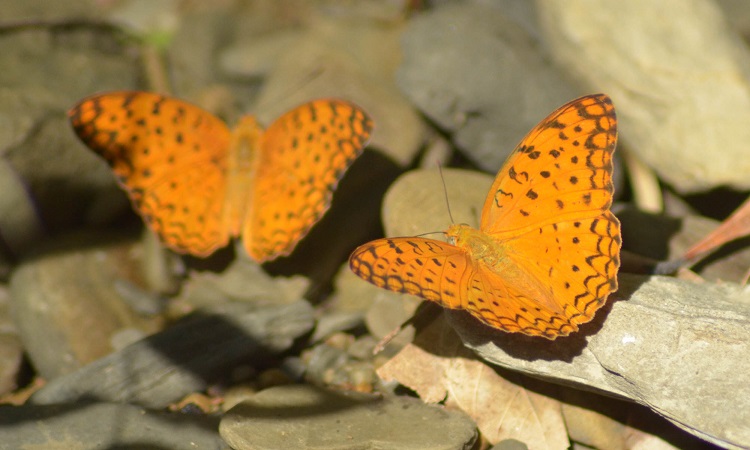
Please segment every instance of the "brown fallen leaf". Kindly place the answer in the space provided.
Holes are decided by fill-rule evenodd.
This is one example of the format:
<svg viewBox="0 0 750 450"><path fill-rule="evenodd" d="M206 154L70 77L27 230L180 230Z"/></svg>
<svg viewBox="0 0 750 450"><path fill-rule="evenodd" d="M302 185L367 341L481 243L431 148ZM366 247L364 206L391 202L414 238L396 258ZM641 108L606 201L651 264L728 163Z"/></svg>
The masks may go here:
<svg viewBox="0 0 750 450"><path fill-rule="evenodd" d="M698 242L691 247L677 260L663 262L658 264L654 271L658 274L671 274L676 272L681 268L692 266L715 250L731 241L750 235L750 198L749 198L715 229ZM747 281L750 272L748 272L743 280L744 285Z"/></svg>
<svg viewBox="0 0 750 450"><path fill-rule="evenodd" d="M516 439L535 449L568 449L569 441L559 401L528 389L526 383L537 384L542 383L520 376L510 376L514 381L509 381L463 346L460 339L441 317L420 331L413 344L407 345L393 358L378 369L378 375L385 380L395 380L415 391L427 403L445 402L446 407L461 409L472 417L486 440L493 444L505 439Z"/></svg>

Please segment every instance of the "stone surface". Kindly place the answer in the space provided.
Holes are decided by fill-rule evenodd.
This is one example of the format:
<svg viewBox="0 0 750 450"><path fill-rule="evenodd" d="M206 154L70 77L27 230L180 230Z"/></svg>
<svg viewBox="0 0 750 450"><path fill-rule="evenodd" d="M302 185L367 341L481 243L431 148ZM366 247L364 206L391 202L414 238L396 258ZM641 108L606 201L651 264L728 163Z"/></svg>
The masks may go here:
<svg viewBox="0 0 750 450"><path fill-rule="evenodd" d="M80 399L96 399L102 401L128 402L154 408L162 408L192 392L204 390L208 384L224 378L229 370L243 364L262 365L290 347L295 339L308 332L313 326L312 307L306 302L301 300L292 304L256 308L238 302L234 311L225 310L225 314L200 316L171 327L64 376L53 379L32 397L31 402L38 404L69 403Z"/></svg>
<svg viewBox="0 0 750 450"><path fill-rule="evenodd" d="M542 119L556 108L584 92L575 90L567 81L563 73L553 67L542 50L536 31L527 27L533 13L525 8L511 8L508 2L448 2L411 19L402 38L404 58L397 77L400 88L427 116L451 134L454 141L476 165L486 170L497 171L518 142Z"/></svg>
<svg viewBox="0 0 750 450"><path fill-rule="evenodd" d="M16 171L4 158L0 164L0 231L2 231L3 240L8 248L8 256L16 257L25 253L35 244L47 237L42 225L41 219L29 194L25 184ZM0 269L0 275L6 278L10 269Z"/></svg>
<svg viewBox="0 0 750 450"><path fill-rule="evenodd" d="M420 400L406 397L383 397L347 392L337 392L309 386L298 385L271 388L261 392L231 409L220 422L220 434L233 449L330 449L461 449L470 448L477 437L475 425L465 414L423 404Z"/></svg>
<svg viewBox="0 0 750 450"><path fill-rule="evenodd" d="M181 308L221 314L225 312L226 308L236 308L235 302L242 302L255 305L273 304L277 305L298 302L303 296L309 285L308 280L300 276L288 277L271 277L261 266L243 255L239 257L220 273L204 272L194 272L186 282L180 296L175 299L172 309Z"/></svg>
<svg viewBox="0 0 750 450"><path fill-rule="evenodd" d="M680 427L717 445L744 447L750 445L750 397L746 383L735 374L750 372L750 344L745 335L750 322L750 294L733 284L699 284L663 277L645 277L620 273L620 288L590 324L583 326L578 334L552 342L502 333L482 326L463 314L449 313L464 343L488 362L558 382L624 397L648 406Z"/></svg>
<svg viewBox="0 0 750 450"><path fill-rule="evenodd" d="M391 185L384 198L381 214L386 236L413 236L431 232L430 238L443 240L442 233L453 223L466 223L477 228L484 202L494 177L480 172L448 168L442 169L442 176L440 171L434 168L407 172L400 177Z"/></svg>
<svg viewBox="0 0 750 450"><path fill-rule="evenodd" d="M19 265L13 274L10 282L11 310L25 349L33 365L44 378L52 378L69 373L111 352L113 348L111 339L115 333L130 328L149 333L156 331L162 323L158 316L148 317L131 308L121 295L117 286L123 283L139 284L138 261L133 252L135 246L129 237L115 234L79 233L63 237L40 247Z"/></svg>
<svg viewBox="0 0 750 450"><path fill-rule="evenodd" d="M602 4L594 0L578 0L570 2L540 0L536 2L540 22L540 29L551 56L563 68L586 85L610 94L617 109L621 141L664 180L683 193L709 189L721 185L729 185L739 189L750 189L750 161L745 143L750 140L750 96L750 51L712 0L669 1L655 2L643 0ZM644 17L668 17L669 20L643 20Z"/></svg>
<svg viewBox="0 0 750 450"><path fill-rule="evenodd" d="M378 378L372 361L373 357L371 347L369 353L357 356L351 353L349 349L353 337L340 333L333 336L327 341L302 352L301 358L305 366L305 380L314 385L331 387L344 390L370 393L374 391ZM347 343L336 345L337 337L347 337Z"/></svg>
<svg viewBox="0 0 750 450"><path fill-rule="evenodd" d="M109 222L128 207L124 194L117 187L105 163L78 142L69 126L65 113L79 98L106 87L132 87L136 85L137 71L116 33L105 27L52 27L38 26L21 31L2 33L0 45L7 50L0 55L0 65L5 68L0 78L0 135L0 150L24 187L24 191L3 189L1 206L16 204L33 208L37 215L19 215L9 232L24 228L18 222L26 218L28 233L41 227L47 232L54 232L85 224ZM49 8L36 1L36 9L44 11L37 20L44 16L60 15L55 20L64 21L66 17L82 18L76 11L84 10L83 2L75 1L67 8ZM14 14L4 10L4 21L10 21Z"/></svg>
<svg viewBox="0 0 750 450"><path fill-rule="evenodd" d="M104 450L117 448L222 450L227 448L217 432L218 420L211 416L153 412L132 405L107 403L78 403L65 405L44 405L0 406L0 441L4 448L23 449L40 448L49 449L91 449Z"/></svg>

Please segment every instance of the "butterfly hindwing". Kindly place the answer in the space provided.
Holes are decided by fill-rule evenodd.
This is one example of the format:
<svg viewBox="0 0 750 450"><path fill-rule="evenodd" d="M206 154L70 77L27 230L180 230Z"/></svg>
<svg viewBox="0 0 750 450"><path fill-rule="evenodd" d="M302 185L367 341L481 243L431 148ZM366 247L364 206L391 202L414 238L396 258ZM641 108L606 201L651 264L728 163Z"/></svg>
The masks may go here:
<svg viewBox="0 0 750 450"><path fill-rule="evenodd" d="M415 295L449 308L458 308L462 306L471 261L462 249L446 243L432 239L404 237L379 239L359 247L352 253L349 263L351 270L360 277L377 286L391 291Z"/></svg>

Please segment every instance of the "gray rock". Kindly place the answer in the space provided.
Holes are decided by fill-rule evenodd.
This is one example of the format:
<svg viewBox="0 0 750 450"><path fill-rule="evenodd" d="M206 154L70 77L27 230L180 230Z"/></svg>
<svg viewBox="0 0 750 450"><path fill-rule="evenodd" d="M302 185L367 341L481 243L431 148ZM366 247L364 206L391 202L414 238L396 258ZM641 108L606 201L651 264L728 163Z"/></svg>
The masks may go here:
<svg viewBox="0 0 750 450"><path fill-rule="evenodd" d="M530 10L521 8L512 9L513 15L506 15L510 10L485 2L456 2L441 5L410 20L402 38L403 62L397 74L398 86L425 114L453 135L454 141L474 163L486 170L496 171L518 142L542 119L560 105L576 97L576 91L548 60L534 31L528 28Z"/></svg>
<svg viewBox="0 0 750 450"><path fill-rule="evenodd" d="M372 352L368 354L361 360L342 348L327 343L317 345L302 353L302 360L306 364L305 379L312 384L361 392L374 392L374 387L378 380L372 360Z"/></svg>
<svg viewBox="0 0 750 450"><path fill-rule="evenodd" d="M45 230L58 231L69 227L108 221L128 207L124 194L116 187L114 179L104 162L78 142L64 114L80 98L106 87L134 87L139 70L117 41L116 33L101 27L79 28L62 32L57 27L36 27L33 32L6 33L0 36L0 46L6 50L0 56L0 66L6 68L0 76L0 86L9 86L0 92L0 150L25 187L26 191L15 191L17 204L31 201L39 217L29 218L29 230L38 229L40 219ZM76 1L62 8L47 8L38 3L34 20L55 16L53 20L63 21L73 15L80 20L82 16L77 11L92 8ZM1 206L10 203L13 199L3 199ZM12 21L10 12L4 19Z"/></svg>
<svg viewBox="0 0 750 450"><path fill-rule="evenodd" d="M304 385L271 388L261 392L231 409L222 420L219 429L224 440L235 449L349 449L469 449L477 437L476 426L470 418L463 413L426 405L417 399L405 397L381 397L370 395L332 391Z"/></svg>
<svg viewBox="0 0 750 450"><path fill-rule="evenodd" d="M153 412L132 405L105 403L78 403L66 405L25 405L17 407L0 406L0 441L4 448L91 449L136 448L145 449L212 449L219 450L227 448L217 433L218 420L211 416Z"/></svg>
<svg viewBox="0 0 750 450"><path fill-rule="evenodd" d="M620 288L590 324L584 325L578 334L553 341L506 334L484 327L465 314L450 312L449 316L465 344L488 362L557 382L623 397L647 406L689 432L718 445L742 447L750 446L750 389L744 379L735 375L750 372L750 343L746 338L746 330L750 323L750 294L733 284L698 284L665 277L646 277L620 273Z"/></svg>
<svg viewBox="0 0 750 450"><path fill-rule="evenodd" d="M161 320L157 317L151 318L143 316L128 306L118 290L118 284L128 281L137 285L138 260L133 255L134 243L121 235L111 234L80 233L61 237L41 247L20 264L11 277L10 286L12 314L27 353L32 363L42 376L49 379L71 372L113 351L111 336L126 328L138 329L145 333L152 333L160 327Z"/></svg>
<svg viewBox="0 0 750 450"><path fill-rule="evenodd" d="M154 408L162 408L192 392L205 389L207 385L225 377L230 369L245 363L262 364L290 347L295 339L308 332L313 327L313 311L309 303L302 301L285 305L254 308L238 302L235 312L199 317L174 326L96 361L75 372L52 380L32 397L31 401L36 404L68 403L82 398L133 403Z"/></svg>
<svg viewBox="0 0 750 450"><path fill-rule="evenodd" d="M180 295L176 300L182 308L198 309L221 314L225 308L234 308L233 303L238 302L245 302L257 305L267 304L271 303L276 305L297 302L303 296L309 285L309 281L302 276L284 277L273 277L266 273L258 263L252 261L243 253L222 272L218 274L210 272L194 273L185 284Z"/></svg>
<svg viewBox="0 0 750 450"><path fill-rule="evenodd" d="M10 392L18 387L18 382L24 360L23 358L24 352L21 342L16 334L0 333L0 396Z"/></svg>
<svg viewBox="0 0 750 450"><path fill-rule="evenodd" d="M16 328L11 318L9 310L9 293L6 286L0 286L0 395L7 393L18 387L19 373L22 367L24 350Z"/></svg>
<svg viewBox="0 0 750 450"><path fill-rule="evenodd" d="M721 185L728 185L744 190L750 188L750 161L745 143L750 141L750 129L746 125L750 119L750 52L740 36L730 25L715 2L709 0L671 1L654 2L643 0L602 4L594 0L578 0L570 2L539 0L537 6L542 31L551 56L573 76L611 96L617 109L622 141L663 179L681 193L705 190ZM644 17L663 17L669 20L643 20Z"/></svg>
<svg viewBox="0 0 750 450"><path fill-rule="evenodd" d="M39 214L24 182L14 168L6 160L0 161L0 228L4 242L7 242L8 258L24 254L35 244L47 237ZM4 267L0 266L0 276L6 280L11 267Z"/></svg>

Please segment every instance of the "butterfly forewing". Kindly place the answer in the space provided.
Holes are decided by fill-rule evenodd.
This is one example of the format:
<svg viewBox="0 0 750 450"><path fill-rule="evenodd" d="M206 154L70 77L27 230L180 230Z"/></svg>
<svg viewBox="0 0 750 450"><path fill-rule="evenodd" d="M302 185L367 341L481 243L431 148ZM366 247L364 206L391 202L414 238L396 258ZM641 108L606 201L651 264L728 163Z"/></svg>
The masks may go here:
<svg viewBox="0 0 750 450"><path fill-rule="evenodd" d="M177 251L204 256L227 244L228 234L222 219L222 210L225 188L224 179L230 134L225 124L206 111L185 102L153 93L122 91L96 95L86 98L68 112L72 126L82 141L107 160L118 180L128 194L135 209L168 246Z"/></svg>
<svg viewBox="0 0 750 450"><path fill-rule="evenodd" d="M362 109L349 102L333 99L320 99L300 106L288 112L275 121L264 133L261 140L260 159L255 181L255 188L243 234L244 243L249 254L260 261L287 254L329 208L334 190L346 170L359 155L369 140L373 125L372 121Z"/></svg>
<svg viewBox="0 0 750 450"><path fill-rule="evenodd" d="M501 237L507 234L514 236L566 218L595 216L611 206L613 190L612 179L612 158L617 136L616 116L611 100L604 94L581 97L561 107L536 126L517 147L501 169L487 196L481 222L481 230Z"/></svg>

